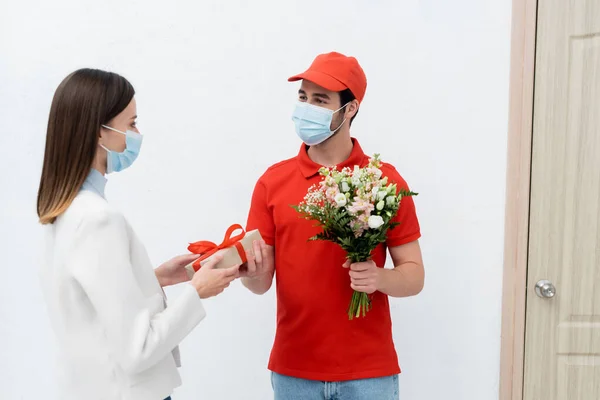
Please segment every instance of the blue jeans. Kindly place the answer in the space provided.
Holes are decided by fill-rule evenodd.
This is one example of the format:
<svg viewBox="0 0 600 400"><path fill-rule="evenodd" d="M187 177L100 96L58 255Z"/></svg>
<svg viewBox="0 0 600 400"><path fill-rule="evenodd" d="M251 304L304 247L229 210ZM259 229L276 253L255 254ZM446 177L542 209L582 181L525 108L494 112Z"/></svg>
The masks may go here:
<svg viewBox="0 0 600 400"><path fill-rule="evenodd" d="M387 400L399 400L399 394L398 375L378 378L365 379L336 382L328 382L308 380L281 375L276 373L272 373L272 384L275 396L275 400Z"/></svg>

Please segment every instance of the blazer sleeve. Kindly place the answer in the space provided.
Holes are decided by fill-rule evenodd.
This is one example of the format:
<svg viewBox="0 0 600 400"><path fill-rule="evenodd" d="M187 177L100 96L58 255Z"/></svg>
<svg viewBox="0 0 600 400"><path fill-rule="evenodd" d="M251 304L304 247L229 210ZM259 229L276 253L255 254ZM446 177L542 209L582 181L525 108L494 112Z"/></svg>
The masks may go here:
<svg viewBox="0 0 600 400"><path fill-rule="evenodd" d="M115 212L104 210L95 214L86 216L79 225L68 261L68 267L88 297L95 311L97 319L105 331L112 354L124 371L133 374L138 373L152 366L169 354L192 330L206 315L199 296L193 286L186 284L182 294L170 303L164 311L153 314L148 303L149 299L142 293L134 277L130 259L129 242L126 223L123 216Z"/></svg>

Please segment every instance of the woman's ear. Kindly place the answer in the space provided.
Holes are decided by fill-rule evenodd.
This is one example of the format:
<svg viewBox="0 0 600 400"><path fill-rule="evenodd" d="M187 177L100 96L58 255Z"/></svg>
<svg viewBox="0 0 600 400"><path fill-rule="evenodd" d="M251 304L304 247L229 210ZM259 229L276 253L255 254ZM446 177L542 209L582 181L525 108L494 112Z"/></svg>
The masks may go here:
<svg viewBox="0 0 600 400"><path fill-rule="evenodd" d="M98 131L98 140L99 144L103 144L103 136L105 129L104 130L101 126Z"/></svg>

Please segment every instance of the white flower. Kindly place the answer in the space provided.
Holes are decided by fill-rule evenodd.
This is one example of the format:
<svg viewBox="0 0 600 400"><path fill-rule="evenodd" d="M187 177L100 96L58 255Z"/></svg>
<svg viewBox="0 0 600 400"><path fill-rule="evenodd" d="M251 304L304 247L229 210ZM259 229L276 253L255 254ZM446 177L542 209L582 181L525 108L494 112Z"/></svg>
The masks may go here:
<svg viewBox="0 0 600 400"><path fill-rule="evenodd" d="M375 186L372 190L371 195L373 200L377 199L377 196L379 191L379 187Z"/></svg>
<svg viewBox="0 0 600 400"><path fill-rule="evenodd" d="M361 180L363 176L363 170L361 169L357 166L355 166L355 167L352 174L352 178L351 180L353 185L355 186L359 186L361 182Z"/></svg>
<svg viewBox="0 0 600 400"><path fill-rule="evenodd" d="M341 191L344 193L348 192L350 189L350 187L346 181L342 181L344 182L341 182Z"/></svg>
<svg viewBox="0 0 600 400"><path fill-rule="evenodd" d="M394 196L388 196L386 199L387 206L388 205L394 205L396 201L396 197Z"/></svg>
<svg viewBox="0 0 600 400"><path fill-rule="evenodd" d="M382 175L382 171L380 169L376 168L374 170L375 175L377 179L380 179Z"/></svg>
<svg viewBox="0 0 600 400"><path fill-rule="evenodd" d="M344 207L347 203L347 200L346 195L342 194L344 193L340 193L335 196L335 200L338 208Z"/></svg>
<svg viewBox="0 0 600 400"><path fill-rule="evenodd" d="M381 211L381 209L382 211L385 205L385 202L382 200L381 202L380 200L376 206L377 210Z"/></svg>
<svg viewBox="0 0 600 400"><path fill-rule="evenodd" d="M375 215L371 215L368 220L368 224L371 229L377 229L380 227L384 224L383 218L381 216Z"/></svg>
<svg viewBox="0 0 600 400"><path fill-rule="evenodd" d="M380 201L385 199L387 195L387 191L379 191L377 195L377 200L381 200Z"/></svg>

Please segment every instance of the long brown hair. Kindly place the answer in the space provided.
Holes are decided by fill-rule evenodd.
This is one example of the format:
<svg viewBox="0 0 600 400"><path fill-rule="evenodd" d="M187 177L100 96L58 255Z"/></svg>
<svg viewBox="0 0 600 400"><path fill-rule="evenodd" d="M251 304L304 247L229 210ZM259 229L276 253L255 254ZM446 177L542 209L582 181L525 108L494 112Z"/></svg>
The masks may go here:
<svg viewBox="0 0 600 400"><path fill-rule="evenodd" d="M44 161L38 193L37 208L40 224L51 224L68 208L76 196L91 169L98 145L101 125L106 124L124 110L131 101L135 93L133 86L124 78L117 74L95 69L81 69L72 73L64 79L55 92L50 111L47 131Z"/></svg>

